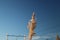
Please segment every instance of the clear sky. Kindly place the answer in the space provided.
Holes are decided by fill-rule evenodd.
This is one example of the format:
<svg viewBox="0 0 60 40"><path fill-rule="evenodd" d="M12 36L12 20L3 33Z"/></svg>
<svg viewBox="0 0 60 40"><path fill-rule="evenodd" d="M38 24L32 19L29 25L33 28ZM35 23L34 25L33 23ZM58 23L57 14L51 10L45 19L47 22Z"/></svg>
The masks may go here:
<svg viewBox="0 0 60 40"><path fill-rule="evenodd" d="M33 11L35 12L37 24L36 29L35 28L36 35L43 36L45 36L49 35L53 38L49 38L49 40L53 40L56 38L51 36L52 35L56 36L56 33L60 34L60 1L58 0L0 0L0 40L6 40L6 36L5 38L6 34L6 33L14 35L25 35L23 34L28 35L28 31L27 26L28 22L31 18ZM41 38L36 40L41 40L39 39L43 40L47 40L45 38ZM9 37L10 39L8 40L12 40L11 37ZM23 38L18 39L21 40L23 40ZM14 37L14 39L15 39L15 38Z"/></svg>

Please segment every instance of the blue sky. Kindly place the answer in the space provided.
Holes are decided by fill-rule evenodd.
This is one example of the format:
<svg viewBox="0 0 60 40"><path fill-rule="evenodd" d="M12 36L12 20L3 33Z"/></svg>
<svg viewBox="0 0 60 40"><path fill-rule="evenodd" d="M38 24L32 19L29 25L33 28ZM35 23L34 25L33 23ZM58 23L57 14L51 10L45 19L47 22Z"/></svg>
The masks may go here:
<svg viewBox="0 0 60 40"><path fill-rule="evenodd" d="M6 33L14 35L25 35L23 34L27 35L28 33L27 24L28 22L31 18L33 11L35 12L37 24L36 29L35 28L36 35L40 35L38 36L42 35L40 36L53 35L53 33L55 37L57 32L59 35L60 33L59 29L60 31L60 1L58 0L0 0L0 40L6 40L6 36L5 38L6 34ZM54 40L56 38L50 38L50 40ZM19 38L22 40L23 40L23 38ZM44 40L46 39L41 39ZM10 36L10 38L11 38L11 37ZM14 39L15 39L15 38L14 37ZM39 39L38 38L38 40L39 40Z"/></svg>

